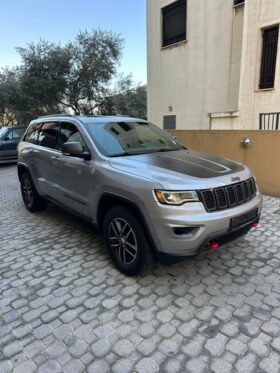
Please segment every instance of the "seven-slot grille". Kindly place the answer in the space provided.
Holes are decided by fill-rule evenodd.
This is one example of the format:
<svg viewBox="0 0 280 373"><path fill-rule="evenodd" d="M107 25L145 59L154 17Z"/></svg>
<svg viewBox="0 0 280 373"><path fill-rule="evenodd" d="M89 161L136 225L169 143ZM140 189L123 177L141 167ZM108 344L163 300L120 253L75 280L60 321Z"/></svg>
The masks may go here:
<svg viewBox="0 0 280 373"><path fill-rule="evenodd" d="M256 192L256 187L255 182L253 177L247 180L239 183L233 184L223 187L205 190L201 190L199 193L201 201L202 201L207 212L213 212L218 210L230 208L245 203L250 200L255 196Z"/></svg>

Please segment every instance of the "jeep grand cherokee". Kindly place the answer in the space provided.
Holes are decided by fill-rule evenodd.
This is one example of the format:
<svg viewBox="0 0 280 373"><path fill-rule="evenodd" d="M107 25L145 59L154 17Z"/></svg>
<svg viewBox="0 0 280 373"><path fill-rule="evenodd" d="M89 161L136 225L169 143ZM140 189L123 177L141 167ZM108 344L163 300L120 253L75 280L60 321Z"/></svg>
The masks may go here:
<svg viewBox="0 0 280 373"><path fill-rule="evenodd" d="M19 146L18 172L23 200L27 209L32 212L38 211L44 208L47 201L52 201L88 220L102 231L109 254L116 267L126 275L138 275L153 264L155 258L165 262L197 254L206 249L216 249L243 236L258 222L262 205L262 198L250 169L238 163L212 155L197 152L186 147L167 133L156 126L144 120L122 117L82 116L53 115L36 119L31 122Z"/></svg>

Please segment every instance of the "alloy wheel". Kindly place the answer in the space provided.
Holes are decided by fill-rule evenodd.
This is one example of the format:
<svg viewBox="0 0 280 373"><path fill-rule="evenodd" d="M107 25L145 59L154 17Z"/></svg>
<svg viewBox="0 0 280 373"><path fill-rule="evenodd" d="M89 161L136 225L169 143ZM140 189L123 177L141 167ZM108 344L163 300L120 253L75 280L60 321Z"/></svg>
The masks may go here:
<svg viewBox="0 0 280 373"><path fill-rule="evenodd" d="M31 207L33 203L33 191L31 183L26 177L23 181L22 186L22 188L24 200L29 208L30 207Z"/></svg>
<svg viewBox="0 0 280 373"><path fill-rule="evenodd" d="M123 264L129 265L135 261L137 254L137 242L136 237L132 228L129 223L125 220L120 218L115 218L111 223L109 227L109 239L111 248L113 253L118 260Z"/></svg>

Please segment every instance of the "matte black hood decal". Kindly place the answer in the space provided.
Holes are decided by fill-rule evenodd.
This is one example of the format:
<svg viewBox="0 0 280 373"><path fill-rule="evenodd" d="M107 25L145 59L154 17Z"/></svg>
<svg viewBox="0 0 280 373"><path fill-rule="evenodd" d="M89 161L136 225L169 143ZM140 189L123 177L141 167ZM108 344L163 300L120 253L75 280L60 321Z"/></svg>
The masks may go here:
<svg viewBox="0 0 280 373"><path fill-rule="evenodd" d="M192 151L190 150L181 150L177 151L173 151L162 153L154 153L141 156L133 156L133 161L157 167L193 177L202 178L209 178L226 175L244 170L244 167L233 161L216 156Z"/></svg>

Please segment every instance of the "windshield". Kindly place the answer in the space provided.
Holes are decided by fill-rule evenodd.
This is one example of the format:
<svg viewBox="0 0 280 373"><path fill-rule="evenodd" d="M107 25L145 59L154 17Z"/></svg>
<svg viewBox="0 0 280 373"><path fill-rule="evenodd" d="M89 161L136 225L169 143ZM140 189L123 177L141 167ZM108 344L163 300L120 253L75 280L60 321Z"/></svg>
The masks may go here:
<svg viewBox="0 0 280 373"><path fill-rule="evenodd" d="M102 154L109 157L127 155L143 154L161 151L168 151L184 149L183 146L166 132L152 124L147 122L130 122L119 121L121 122L97 123L89 123L86 127L87 131Z"/></svg>
<svg viewBox="0 0 280 373"><path fill-rule="evenodd" d="M5 136L5 135L9 129L4 127L3 126L0 130L0 138L6 137Z"/></svg>

